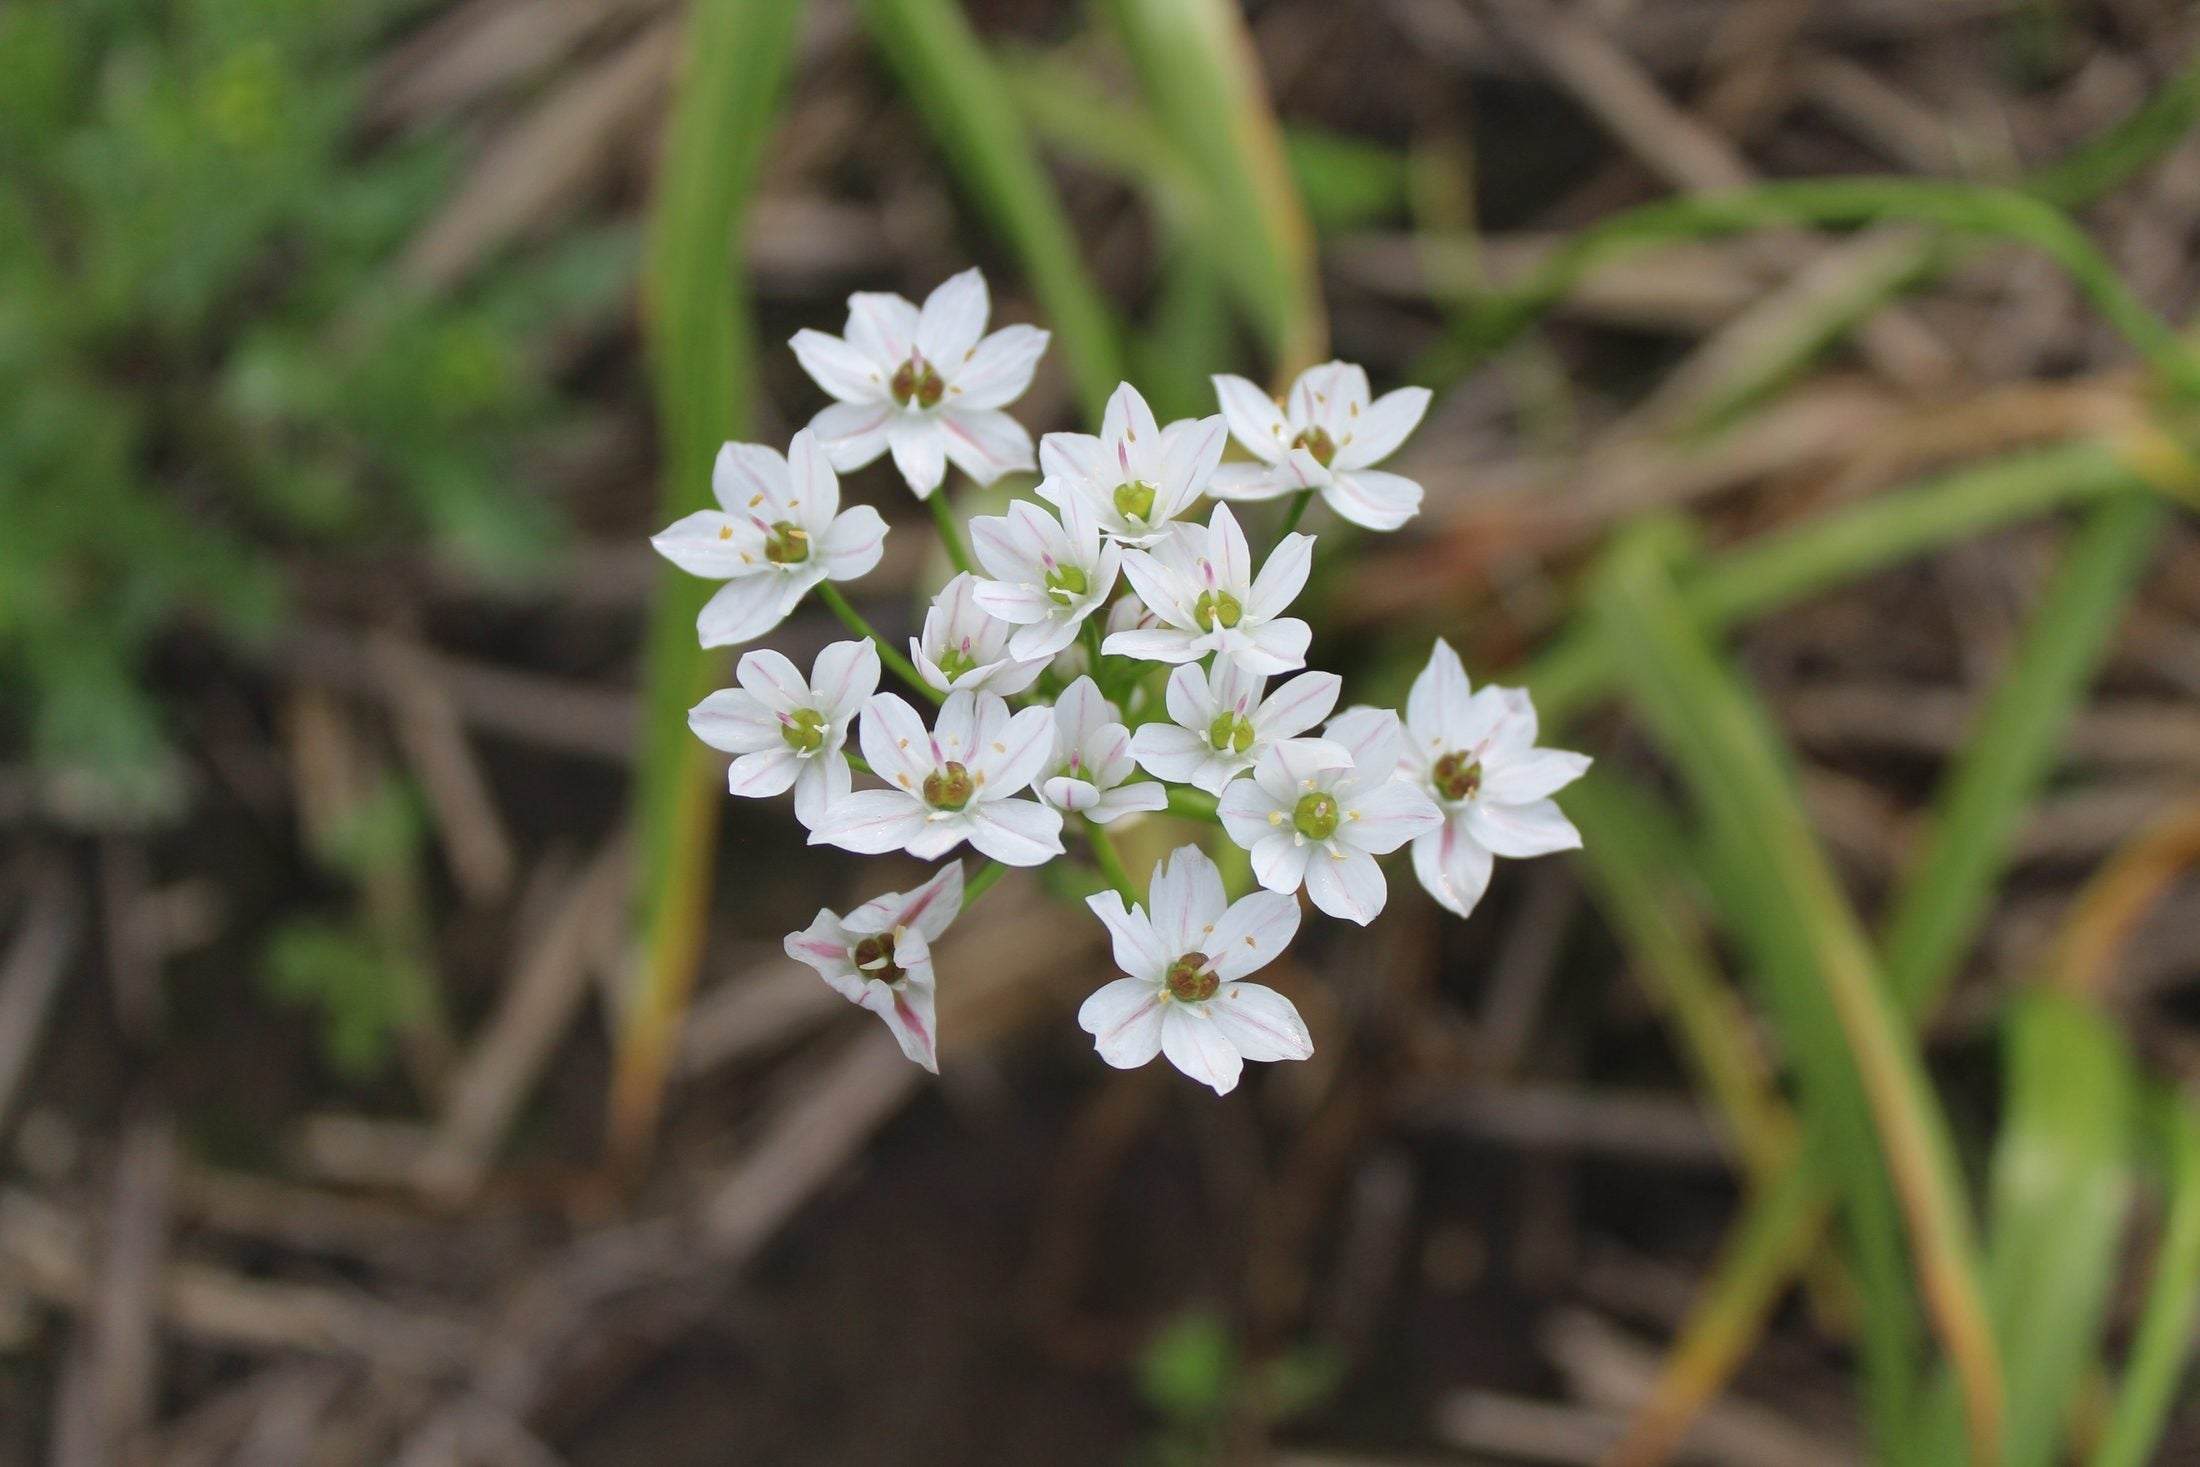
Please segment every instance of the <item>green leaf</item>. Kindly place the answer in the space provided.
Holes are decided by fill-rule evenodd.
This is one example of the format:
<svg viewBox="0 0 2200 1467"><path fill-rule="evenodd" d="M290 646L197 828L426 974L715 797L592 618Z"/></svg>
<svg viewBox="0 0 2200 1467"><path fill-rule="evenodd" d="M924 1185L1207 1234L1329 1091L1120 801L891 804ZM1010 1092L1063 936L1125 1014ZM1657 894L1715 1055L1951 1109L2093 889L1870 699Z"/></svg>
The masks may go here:
<svg viewBox="0 0 2200 1467"><path fill-rule="evenodd" d="M2195 1348L2195 1319L2200 1316L2200 1114L2181 1096L2170 1092L2156 1100L2168 1208L2133 1347L2104 1438L2091 1460L2091 1467L2147 1467Z"/></svg>

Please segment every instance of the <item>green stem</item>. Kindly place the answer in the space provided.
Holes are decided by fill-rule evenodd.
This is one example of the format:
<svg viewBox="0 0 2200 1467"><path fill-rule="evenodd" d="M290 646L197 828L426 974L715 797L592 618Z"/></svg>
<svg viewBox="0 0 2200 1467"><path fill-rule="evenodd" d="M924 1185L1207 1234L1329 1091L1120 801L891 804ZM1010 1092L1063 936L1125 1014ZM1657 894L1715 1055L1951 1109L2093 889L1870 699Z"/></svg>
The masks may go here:
<svg viewBox="0 0 2200 1467"><path fill-rule="evenodd" d="M1101 826L1086 819L1085 824L1086 838L1096 863L1110 884L1119 892L1126 904L1137 902L1136 890L1122 861L1110 838Z"/></svg>
<svg viewBox="0 0 2200 1467"><path fill-rule="evenodd" d="M1102 608L1096 608L1094 612L1086 616L1081 624L1081 634L1089 661L1089 671L1096 685L1100 683L1103 654L1100 627Z"/></svg>
<svg viewBox="0 0 2200 1467"><path fill-rule="evenodd" d="M1167 813L1183 818L1199 820L1219 824L1218 802L1215 796L1190 787L1172 785L1167 788Z"/></svg>
<svg viewBox="0 0 2200 1467"><path fill-rule="evenodd" d="M935 704L943 702L946 696L925 681L911 662L899 652L861 616L831 582L820 582L818 589L820 598L853 633L873 643L883 663L901 677L906 684Z"/></svg>
<svg viewBox="0 0 2200 1467"><path fill-rule="evenodd" d="M975 574L975 567L963 538L950 501L947 485L943 482L925 501L933 519L940 541L951 563L958 572Z"/></svg>
<svg viewBox="0 0 2200 1467"><path fill-rule="evenodd" d="M965 882L962 909L966 913L972 905L996 884L1009 868L998 860L989 860L976 875Z"/></svg>
<svg viewBox="0 0 2200 1467"><path fill-rule="evenodd" d="M1308 507L1315 491L1309 488L1297 491L1293 496L1279 531L1278 540L1295 532Z"/></svg>

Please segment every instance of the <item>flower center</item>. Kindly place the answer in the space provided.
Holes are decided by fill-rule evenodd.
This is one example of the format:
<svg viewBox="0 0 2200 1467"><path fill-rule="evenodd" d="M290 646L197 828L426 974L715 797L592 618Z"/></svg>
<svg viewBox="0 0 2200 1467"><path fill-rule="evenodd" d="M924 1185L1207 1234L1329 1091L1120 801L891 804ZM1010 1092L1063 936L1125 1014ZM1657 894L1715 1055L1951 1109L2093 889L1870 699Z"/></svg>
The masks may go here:
<svg viewBox="0 0 2200 1467"><path fill-rule="evenodd" d="M1331 794L1317 791L1303 795L1296 804L1292 817L1294 828L1307 839L1319 842L1328 840L1334 833L1339 823L1340 815L1337 802Z"/></svg>
<svg viewBox="0 0 2200 1467"><path fill-rule="evenodd" d="M1200 594L1194 606L1195 620L1204 631L1212 632L1219 628L1235 628L1241 620L1242 607L1237 598L1224 591L1207 591Z"/></svg>
<svg viewBox="0 0 2200 1467"><path fill-rule="evenodd" d="M950 683L978 666L976 658L963 646L949 646L937 658L936 665L943 676Z"/></svg>
<svg viewBox="0 0 2200 1467"><path fill-rule="evenodd" d="M825 739L826 716L817 710L812 708L800 708L782 721L782 737L789 748L799 753L814 752L821 747Z"/></svg>
<svg viewBox="0 0 2200 1467"><path fill-rule="evenodd" d="M1144 523L1150 518L1156 498L1156 491L1153 485L1144 481L1133 481L1120 484L1113 490L1113 502L1116 509L1128 519Z"/></svg>
<svg viewBox="0 0 2200 1467"><path fill-rule="evenodd" d="M1302 430L1292 439L1291 448L1304 447L1325 468L1330 466L1338 447L1325 429L1315 424Z"/></svg>
<svg viewBox="0 0 2200 1467"><path fill-rule="evenodd" d="M1452 750L1438 759L1433 770L1432 782L1438 793L1447 801L1458 802L1473 798L1479 790L1483 775L1481 763L1472 754Z"/></svg>
<svg viewBox="0 0 2200 1467"><path fill-rule="evenodd" d="M852 950L851 957L856 967L868 977L892 984L900 982L906 975L895 961L895 942L891 933L866 936Z"/></svg>
<svg viewBox="0 0 2200 1467"><path fill-rule="evenodd" d="M807 532L799 526L789 521L781 521L773 524L769 535L764 542L764 553L770 563L783 565L800 563L808 560L810 553Z"/></svg>
<svg viewBox="0 0 2200 1467"><path fill-rule="evenodd" d="M1213 996L1219 987L1219 978L1212 970L1211 961L1205 953L1191 952L1181 956L1172 963L1165 974L1164 983L1170 995L1178 1001L1189 1003L1205 1001Z"/></svg>
<svg viewBox="0 0 2200 1467"><path fill-rule="evenodd" d="M913 403L918 407L928 409L936 406L944 395L945 383L931 364L913 352L896 370L889 382L889 390L897 404L907 408Z"/></svg>
<svg viewBox="0 0 2200 1467"><path fill-rule="evenodd" d="M963 764L951 761L925 777L922 787L922 798L933 808L945 811L959 811L969 803L975 792L975 782Z"/></svg>
<svg viewBox="0 0 2200 1467"><path fill-rule="evenodd" d="M1070 564L1058 564L1048 571L1045 580L1048 595L1058 606L1069 607L1077 597L1085 595L1090 588L1086 573L1080 567Z"/></svg>
<svg viewBox="0 0 2200 1467"><path fill-rule="evenodd" d="M1232 752L1242 755L1249 751L1255 740L1255 731L1249 720L1239 713L1226 710L1213 720L1207 734L1211 747L1218 752Z"/></svg>

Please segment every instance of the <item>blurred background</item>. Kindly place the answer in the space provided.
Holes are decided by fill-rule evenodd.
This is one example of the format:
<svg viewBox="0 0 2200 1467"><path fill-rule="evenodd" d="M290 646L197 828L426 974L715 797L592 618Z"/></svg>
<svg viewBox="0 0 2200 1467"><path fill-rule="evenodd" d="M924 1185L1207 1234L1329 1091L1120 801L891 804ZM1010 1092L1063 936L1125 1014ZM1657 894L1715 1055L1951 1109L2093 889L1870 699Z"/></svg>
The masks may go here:
<svg viewBox="0 0 2200 1467"><path fill-rule="evenodd" d="M63 1464L1290 1463L2136 1464L2200 1462L2200 1407L2187 1376L2200 1285L2200 469L2191 455L2200 381L2200 19L2174 0L499 0L28 0L0 10L0 1461ZM1316 507L1315 664L1347 673L1347 701L1395 703L1441 634L1477 677L1534 689L1548 742L1600 760L1567 800L1586 852L1503 867L1471 923L1445 916L1408 882L1370 930L1312 923L1277 972L1319 1045L1219 1101L1164 1066L1108 1071L1072 1015L1110 968L1097 926L1018 874L943 945L940 1080L780 952L780 934L917 874L808 847L781 801L735 807L683 714L731 665L693 647L700 584L666 573L645 536L706 498L709 457L728 436L780 443L824 401L782 344L801 325L838 332L851 289L926 290L975 262L1008 319L1056 333L1022 422L1085 429L1120 376L1169 416L1211 412L1210 371L1274 382L1334 353L1437 396L1400 462L1429 499L1398 536L1351 535ZM894 638L944 576L923 517L884 461L847 482L897 527L858 600ZM770 639L804 664L838 627L811 605ZM1138 871L1189 831L1157 818L1124 838Z"/></svg>

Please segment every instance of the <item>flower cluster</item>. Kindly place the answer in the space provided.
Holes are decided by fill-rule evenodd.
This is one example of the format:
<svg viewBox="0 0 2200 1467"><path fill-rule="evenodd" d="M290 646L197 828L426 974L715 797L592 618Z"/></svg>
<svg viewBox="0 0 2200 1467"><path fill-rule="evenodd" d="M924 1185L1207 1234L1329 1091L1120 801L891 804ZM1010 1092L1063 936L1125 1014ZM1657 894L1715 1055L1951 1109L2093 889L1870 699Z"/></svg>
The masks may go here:
<svg viewBox="0 0 2200 1467"><path fill-rule="evenodd" d="M1162 425L1128 382L1109 398L1099 434L1049 433L1038 443L1004 409L1027 389L1049 338L1029 325L987 332L988 291L975 269L946 281L920 306L891 293L853 295L843 337L805 329L791 341L800 364L833 400L787 448L726 444L712 477L719 508L685 516L652 542L683 571L725 581L697 620L704 646L740 645L769 633L815 588L857 635L822 649L807 676L782 653L759 647L740 657L736 688L711 694L690 713L697 737L731 754L729 791L751 799L788 793L812 844L938 861L966 842L992 863L966 883L957 859L912 891L886 894L786 936L786 951L887 1024L910 1060L938 1069L934 943L1004 867L1040 866L1082 841L1111 886L1089 898L1124 976L1097 987L1078 1014L1107 1064L1138 1067L1158 1055L1221 1094L1235 1087L1245 1060L1307 1059L1314 1044L1291 999L1248 978L1275 961L1299 929L1301 887L1319 912L1364 926L1385 907L1388 883L1378 859L1409 845L1417 880L1445 909L1467 917L1487 890L1495 857L1538 856L1580 844L1552 796L1588 768L1585 756L1537 747L1536 712L1523 690L1472 686L1456 653L1438 640L1403 710L1337 706L1342 679L1305 668L1312 628L1292 612L1314 565L1315 535L1284 532L1259 559L1229 502L1295 496L1290 524L1314 497L1364 530L1396 530L1419 510L1421 486L1380 467L1417 427L1430 395L1410 386L1373 398L1361 367L1334 361L1303 372L1280 403L1241 377L1216 376L1217 414ZM903 658L826 584L859 579L879 563L887 527L875 508L842 506L838 477L885 454L919 500L940 491L950 462L981 486L1037 466L1035 494L968 525L975 564L942 532L962 570L938 592ZM1181 845L1154 868L1141 904L1106 832L1115 824L1159 812L1216 823L1261 888L1231 902L1219 866L1198 844ZM890 668L920 704L878 686Z"/></svg>

